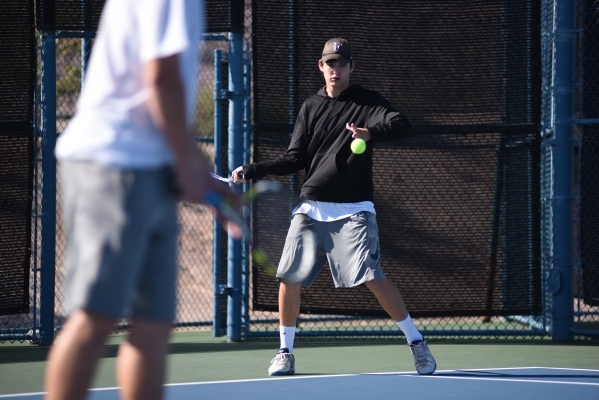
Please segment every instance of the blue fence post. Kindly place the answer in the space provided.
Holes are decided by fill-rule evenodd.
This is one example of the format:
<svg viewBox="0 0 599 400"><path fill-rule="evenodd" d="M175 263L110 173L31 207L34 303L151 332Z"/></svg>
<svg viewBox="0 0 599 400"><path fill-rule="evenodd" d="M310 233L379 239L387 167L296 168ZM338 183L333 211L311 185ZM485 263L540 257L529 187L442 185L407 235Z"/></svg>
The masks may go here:
<svg viewBox="0 0 599 400"><path fill-rule="evenodd" d="M244 57L244 124L243 147L243 165L250 163L250 157L251 137L253 129L251 107L251 54L248 43ZM249 319L250 321L249 308L249 295L250 283L249 285L250 271L249 269L250 259L249 238L243 241L242 248L242 323L244 337L250 329ZM244 219L248 224L251 218L248 207L244 207ZM244 192L248 190L249 184L247 181L243 188Z"/></svg>
<svg viewBox="0 0 599 400"><path fill-rule="evenodd" d="M86 37L81 39L81 48L82 66L81 70L82 76L82 82L84 81L88 66L92 48L92 38Z"/></svg>
<svg viewBox="0 0 599 400"><path fill-rule="evenodd" d="M214 52L214 171L217 175L221 175L222 128L222 97L223 93L222 76L222 61L223 51L217 48ZM220 308L221 304L220 297L222 294L222 286L220 282L221 270L221 223L215 218L213 224L213 337L218 337L222 336L220 324L221 316Z"/></svg>
<svg viewBox="0 0 599 400"><path fill-rule="evenodd" d="M54 337L55 278L56 213L56 163L54 155L56 139L56 39L54 30L42 33L42 55L41 100L42 122L41 120L42 142L42 181L41 230L40 303L40 328L39 343L43 345L51 344Z"/></svg>
<svg viewBox="0 0 599 400"><path fill-rule="evenodd" d="M243 164L243 126L244 112L243 51L243 32L229 32L229 92L230 98L229 103L228 160L229 172ZM228 293L227 316L227 341L233 342L241 340L241 315L242 297L241 250L242 246L241 241L228 237L228 277L227 281Z"/></svg>
<svg viewBox="0 0 599 400"><path fill-rule="evenodd" d="M555 0L553 59L553 99L552 104L554 111L552 153L554 189L552 202L553 210L553 266L548 275L548 286L552 293L552 336L555 341L570 340L574 338L573 329L573 266L574 262L573 213L574 208L573 185L573 157L574 77L576 33L576 0Z"/></svg>

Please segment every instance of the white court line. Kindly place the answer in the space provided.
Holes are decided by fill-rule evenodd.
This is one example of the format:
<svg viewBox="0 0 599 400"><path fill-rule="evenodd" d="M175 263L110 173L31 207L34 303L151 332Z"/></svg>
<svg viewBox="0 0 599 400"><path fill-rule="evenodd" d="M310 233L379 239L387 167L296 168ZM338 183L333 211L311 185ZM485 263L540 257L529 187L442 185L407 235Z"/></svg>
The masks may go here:
<svg viewBox="0 0 599 400"><path fill-rule="evenodd" d="M217 381L195 382L177 383L165 384L162 386L168 387L215 384L232 383L241 383L267 381L286 380L292 379L323 378L343 377L363 375L365 374L340 374L338 375L321 375L315 376L311 375L301 376L284 376L265 378L251 379L229 380ZM33 393L0 395L0 398L32 396L33 395L44 395L46 392L35 392ZM119 390L119 387L106 387L104 388L96 388L88 389L91 391L104 391Z"/></svg>
<svg viewBox="0 0 599 400"><path fill-rule="evenodd" d="M174 386L197 385L217 384L228 383L239 383L256 382L267 381L288 380L292 380L314 378L325 378L344 377L364 375L365 374L340 374L336 375L316 375L294 376L277 376L266 378L249 379L217 381L182 383L165 384L164 386Z"/></svg>
<svg viewBox="0 0 599 400"><path fill-rule="evenodd" d="M408 377L425 378L436 378L453 379L476 380L505 381L543 383L580 385L599 386L599 383L567 382L562 381L530 380L525 378L521 379L490 378L482 377L457 377L433 375L428 375L424 376L418 375L416 371L409 371L405 372L387 372L369 373L349 374L327 375L284 376L253 379L229 380L198 382L174 383L163 385L167 387L232 383L239 383L284 380L286 380L345 377L365 375L399 375ZM506 367L502 368L491 368L471 369L449 370L437 370L436 373L466 372L487 371L516 370L535 369L578 371L599 372L599 370L589 369L563 368L555 367ZM19 397L38 395L44 395L45 391L32 393L0 395L0 398ZM95 388L89 390L91 391L101 391L118 390L120 387L107 387L105 388Z"/></svg>

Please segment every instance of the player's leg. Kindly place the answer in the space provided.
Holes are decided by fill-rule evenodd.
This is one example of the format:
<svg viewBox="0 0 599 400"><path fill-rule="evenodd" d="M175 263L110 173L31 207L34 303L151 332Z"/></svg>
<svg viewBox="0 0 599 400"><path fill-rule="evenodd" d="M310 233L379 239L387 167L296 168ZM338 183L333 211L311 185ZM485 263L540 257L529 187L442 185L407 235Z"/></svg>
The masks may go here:
<svg viewBox="0 0 599 400"><path fill-rule="evenodd" d="M147 302L153 296L136 294L138 284L146 281L148 275L144 269L146 259L155 260L156 264L162 264L164 260L147 253L158 247L149 239L158 236L156 227L167 226L176 233L176 203L168 187L166 171L120 171L85 162L69 162L62 170L66 220L70 237L67 255L67 311L84 310L93 317L97 315L110 317L102 324L103 319L91 318L80 320L78 311L73 312L74 322L81 322L67 330L66 342L70 336L83 335L83 344L86 337L94 338L93 343L103 342L118 318L122 317L133 299L155 310L163 310L160 299L155 303ZM79 345L69 350L77 353L66 362L73 363L68 370L78 380L77 387L87 387L91 379L78 379L77 359L88 359L92 374L98 355ZM146 293L168 293L172 298L169 307L173 309L163 320L171 322L174 311L174 287L169 292L159 285L174 286L175 272L170 270L170 281L160 277L147 284ZM51 367L47 381L52 392L67 377L64 373L56 374ZM175 264L176 238L171 234L170 245L173 249L169 255L173 271ZM61 354L62 350L59 338L57 354ZM90 373L85 368L81 368L81 373ZM87 329L80 327L86 324Z"/></svg>
<svg viewBox="0 0 599 400"><path fill-rule="evenodd" d="M419 374L426 375L434 373L436 366L436 362L431 354L426 341L416 327L410 317L408 313L404 302L399 291L394 284L387 279L368 281L365 284L375 295L377 299L383 308L393 319L405 335L410 349L413 355L416 368Z"/></svg>
<svg viewBox="0 0 599 400"><path fill-rule="evenodd" d="M409 315L402 297L399 291L394 284L385 278L383 279L376 279L371 281L365 282L365 286L372 291L382 307L391 317L395 322L405 320Z"/></svg>
<svg viewBox="0 0 599 400"><path fill-rule="evenodd" d="M175 317L177 269L176 265L178 228L177 219L176 200L162 188L160 177L155 179L150 176L144 190L146 196L152 199L152 205L147 208L154 219L148 229L151 230L138 277L132 307L132 330L127 340L120 345L117 364L117 378L122 391L122 398L126 400L141 399L157 400L162 398L168 340L173 321ZM132 219L145 218L134 210L131 210Z"/></svg>
<svg viewBox="0 0 599 400"><path fill-rule="evenodd" d="M84 399L96 368L97 362L103 352L105 340L114 327L117 318L83 310L78 310L72 314L54 343L50 352L46 369L45 388L47 395L46 400L57 400Z"/></svg>
<svg viewBox="0 0 599 400"><path fill-rule="evenodd" d="M384 310L389 314L406 335L409 347L412 351L417 369L420 374L429 374L435 371L436 364L429 350L426 342L411 320L402 297L396 286L386 278L381 268L378 228L375 215L368 212L361 212L346 219L329 223L334 234L329 237L326 248L329 253L329 264L333 266L331 270L336 287L352 287L364 283L374 294Z"/></svg>
<svg viewBox="0 0 599 400"><path fill-rule="evenodd" d="M272 360L268 371L270 375L289 375L295 373L295 357L293 353L293 348L295 336L295 329L300 308L301 294L301 286L309 287L316 278L322 267L326 258L324 251L321 247L318 234L315 230L316 221L302 214L296 214L292 220L287 236L283 252L276 275L280 282L279 295L280 345L278 353Z"/></svg>
<svg viewBox="0 0 599 400"><path fill-rule="evenodd" d="M300 308L301 292L301 283L290 283L280 282L279 295L278 301L279 305L280 337L281 341L280 345L280 349L287 348L291 354L293 352L293 346L295 333L295 329Z"/></svg>
<svg viewBox="0 0 599 400"><path fill-rule="evenodd" d="M300 308L301 292L301 283L289 283L281 282L280 284L278 301L279 305L279 318L281 326L295 327Z"/></svg>
<svg viewBox="0 0 599 400"><path fill-rule="evenodd" d="M127 191L123 184L122 173L89 162L61 162L61 172L65 219L68 235L66 261L66 308L70 317L54 344L50 353L45 382L49 399L84 398L106 338L122 312L127 284L126 274L128 270L116 262L114 244L119 244L124 220L122 210L124 195Z"/></svg>
<svg viewBox="0 0 599 400"><path fill-rule="evenodd" d="M414 324L409 315L402 297L398 289L392 282L386 279L378 279L364 283L373 293L384 310L388 313L405 335L408 343L409 344L423 340L423 337Z"/></svg>
<svg viewBox="0 0 599 400"><path fill-rule="evenodd" d="M299 314L301 291L301 283L287 283L281 282L279 290L279 317L280 323L279 327L280 339L279 349L276 356L271 360L271 364L268 371L270 375L289 375L295 373L295 358L293 351L297 318Z"/></svg>
<svg viewBox="0 0 599 400"><path fill-rule="evenodd" d="M132 326L132 330L128 339L119 346L117 365L117 378L121 391L121 398L125 400L141 399L158 400L162 398L165 375L166 357L171 324L161 322L139 319L134 319Z"/></svg>

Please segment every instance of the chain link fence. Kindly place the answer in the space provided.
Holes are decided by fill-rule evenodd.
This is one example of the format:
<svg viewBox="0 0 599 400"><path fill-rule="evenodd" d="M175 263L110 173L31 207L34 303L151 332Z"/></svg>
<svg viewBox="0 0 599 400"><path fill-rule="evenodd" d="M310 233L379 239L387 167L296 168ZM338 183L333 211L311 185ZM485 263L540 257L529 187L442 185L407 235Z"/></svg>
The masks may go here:
<svg viewBox="0 0 599 400"><path fill-rule="evenodd" d="M574 287L575 303L575 320L574 329L576 334L599 337L599 45L599 2L595 0L578 0L577 26L578 30L576 54L580 54L576 61L575 120L576 147L575 162L576 171L575 194L579 200L576 205L576 247L575 251L576 259Z"/></svg>
<svg viewBox="0 0 599 400"><path fill-rule="evenodd" d="M542 133L543 140L541 156L542 217L541 238L542 243L544 310L543 319L550 327L552 323L553 289L549 278L554 268L553 249L553 237L554 205L552 198L555 188L552 149L554 145L551 128L555 116L553 111L555 60L553 53L557 34L575 34L574 86L573 169L573 231L574 279L573 284L574 334L577 339L596 339L599 333L599 249L597 245L599 237L599 185L599 164L596 159L599 147L599 49L597 45L599 38L599 4L593 0L580 0L576 1L576 28L574 32L559 32L555 31L556 0L542 0L541 5L542 58Z"/></svg>
<svg viewBox="0 0 599 400"><path fill-rule="evenodd" d="M177 289L178 300L175 325L177 329L211 329L213 314L213 238L214 220L212 211L205 205L180 203L178 207L180 226L178 262L179 270ZM33 343L39 340L41 287L40 280L42 229L42 151L43 147L42 128L42 73L44 64L41 41L42 33L37 30L37 81L34 112L36 118L33 195L32 246L30 285L31 291L31 313L0 316L0 342L22 341L27 339ZM76 105L85 73L85 68L93 43L94 32L56 31L56 128L58 137L65 129L76 110ZM227 33L205 35L198 43L201 53L196 119L198 145L209 163L214 162L214 51L221 48L225 53L228 49ZM61 328L67 317L63 306L65 278L64 263L66 251L66 240L63 221L60 176L57 176L56 199L56 216L55 301L54 320L55 332ZM128 329L129 320L120 320L115 332ZM251 13L248 5L246 23L251 23Z"/></svg>
<svg viewBox="0 0 599 400"><path fill-rule="evenodd" d="M196 327L210 328L212 324L212 273L213 263L213 214L207 206L187 203L180 203L178 207L180 226L178 263L179 269L177 289L178 301L175 325L179 327ZM57 129L59 134L66 128L76 109L76 101L78 97L84 73L82 69L86 39L69 37L62 38L59 31L57 43ZM221 39L203 40L199 42L201 53L199 79L198 104L196 121L198 142L208 161L213 163L214 101L213 85L214 79L214 68L213 55L215 49L227 50L227 43L223 36ZM58 179L57 190L56 283L55 327L62 326L66 317L63 307L64 289L64 259L66 251L66 239L64 233L62 220L60 179ZM118 324L118 329L126 329L129 321L123 320Z"/></svg>
<svg viewBox="0 0 599 400"><path fill-rule="evenodd" d="M254 20L255 117L257 121L255 152L261 162L285 152L298 110L304 99L316 92L323 84L315 63L325 40L339 35L351 41L357 65L351 79L381 92L414 123L415 137L392 145L376 147L374 160L375 196L384 272L399 288L420 329L429 337L538 337L548 335L544 322L528 315L511 315L510 302L525 299L531 286L539 285L538 228L538 116L539 78L536 70L539 38L537 1L517 2L370 1L369 18L363 19L363 5L338 1L327 2L327 17L313 13L319 6L317 1L291 2L288 7L280 7L273 2L256 0ZM391 319L382 317L373 295L366 288L334 289L326 266L313 286L302 293L304 310L317 310L300 314L297 333L299 338L334 337L361 337L394 338L400 333ZM270 262L275 264L282 248L290 213L284 199L272 199L258 205L255 243L264 243ZM276 283L254 266L254 305L263 310L276 310ZM248 337L278 337L278 322L276 312L252 312ZM264 74L260 60L275 57L291 60L280 74ZM288 186L297 190L302 180L301 176L281 179ZM324 308L342 310L347 315L321 315ZM541 313L535 296L529 313ZM374 303L370 313L380 316L363 317L364 309ZM515 295L515 283L523 285L531 285ZM482 293L488 294L482 305L475 298ZM310 36L301 27L310 26ZM493 215L502 217L495 225Z"/></svg>
<svg viewBox="0 0 599 400"><path fill-rule="evenodd" d="M575 331L580 339L597 337L599 329L599 236L599 166L597 154L599 150L599 23L599 6L596 0L578 0L577 83L576 98L575 207L574 211L575 221ZM176 329L211 329L213 314L213 215L207 207L182 203L179 207L181 230L179 241L179 273ZM496 317L485 316L418 318L416 322L425 335L446 338L544 337L551 334L551 295L542 278L543 312L540 316L519 315ZM35 342L40 324L40 285L42 177L41 94L42 67L41 45L38 41L36 102L35 106L36 124L33 201L31 275L31 313L0 316L0 342L29 339ZM63 31L56 31L56 127L59 134L65 129L76 108L76 102L84 75L86 52L94 38L89 32L81 34ZM298 320L298 341L325 336L339 339L363 337L394 338L401 333L389 318L342 315L323 315L301 314ZM202 55L197 109L198 142L209 161L213 161L214 60L213 55L215 49L229 50L225 36L212 35L210 39L199 41ZM541 126L549 126L551 118L550 95L552 64L552 32L555 4L553 0L540 0L543 107ZM60 329L66 317L63 309L65 240L62 221L60 189L57 185L55 326ZM247 307L243 310L245 337L270 339L278 337L278 312L260 311ZM546 251L549 247L552 212L550 204L541 201L541 256L545 274L551 257ZM552 191L550 145L545 141L541 148L541 197ZM246 1L244 41L251 47L253 34L251 1ZM253 280L249 279L249 304L252 304ZM128 320L119 322L118 330L127 330Z"/></svg>
<svg viewBox="0 0 599 400"><path fill-rule="evenodd" d="M574 140L572 148L574 155L573 229L574 279L573 285L574 337L580 340L595 340L599 335L599 227L599 164L597 154L599 150L599 45L599 3L595 0L578 0L570 3L576 7L576 32L555 32L555 20L561 18L555 0L541 0L529 4L537 14L540 40L541 104L541 139L539 165L541 193L539 230L540 254L542 269L541 273L542 312L538 315L515 315L495 317L484 316L425 318L414 318L424 334L438 338L502 338L540 338L552 335L553 289L549 278L554 261L552 232L554 219L552 199L555 174L551 151L553 145L544 130L552 125L554 115L552 106L554 66L553 54L556 34L576 34L575 57L575 81ZM303 340L321 337L351 338L363 337L394 338L398 332L395 324L387 318L353 316L349 315L316 315L303 313L298 320L298 336ZM254 310L248 313L248 336L255 338L270 338L278 336L278 313ZM296 10L292 6L284 10L290 19L289 30L278 32L281 38L296 29L297 21L304 13L298 3ZM288 109L273 103L265 112L274 119ZM297 91L312 83L311 77L297 82ZM292 178L284 181L289 187L298 184ZM373 12L384 5L375 2L371 4ZM309 40L309 46L321 46L320 41ZM520 5L520 2L504 2L507 7ZM285 150L287 143L280 142L279 154ZM265 34L257 24L257 35ZM265 229L279 229L278 223ZM263 3L260 12L269 8ZM338 31L332 31L329 36L338 35ZM348 8L349 15L357 9ZM326 26L333 25L329 19ZM277 28L269 25L268 30ZM285 86L287 82L278 82ZM508 37L514 33L506 33Z"/></svg>

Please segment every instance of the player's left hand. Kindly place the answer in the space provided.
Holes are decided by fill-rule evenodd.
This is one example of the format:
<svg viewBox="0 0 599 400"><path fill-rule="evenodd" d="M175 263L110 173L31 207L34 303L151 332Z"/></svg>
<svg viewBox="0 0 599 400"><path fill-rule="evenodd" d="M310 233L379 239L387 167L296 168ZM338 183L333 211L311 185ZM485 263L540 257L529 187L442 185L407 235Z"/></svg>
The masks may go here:
<svg viewBox="0 0 599 400"><path fill-rule="evenodd" d="M365 140L363 141L368 141L372 138L367 128L362 128L356 127L354 123L346 123L346 129L352 131L352 138L359 138Z"/></svg>

